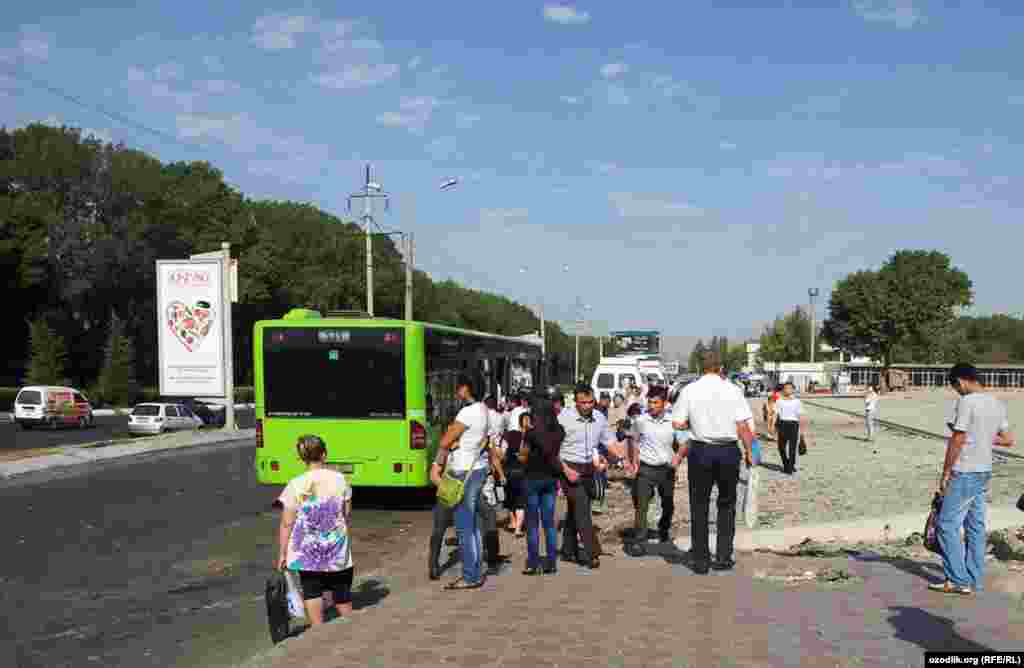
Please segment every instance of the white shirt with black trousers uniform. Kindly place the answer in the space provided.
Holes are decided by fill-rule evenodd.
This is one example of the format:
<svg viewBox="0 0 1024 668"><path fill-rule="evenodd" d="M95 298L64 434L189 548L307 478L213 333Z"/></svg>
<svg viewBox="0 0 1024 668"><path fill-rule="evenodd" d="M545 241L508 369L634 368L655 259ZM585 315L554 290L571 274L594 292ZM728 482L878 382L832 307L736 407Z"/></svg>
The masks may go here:
<svg viewBox="0 0 1024 668"><path fill-rule="evenodd" d="M778 434L778 447L781 461L784 472L791 475L795 472L798 453L798 446L800 438L800 421L803 414L801 401L796 398L788 398L782 397L776 403L776 423Z"/></svg>
<svg viewBox="0 0 1024 668"><path fill-rule="evenodd" d="M648 515L649 505L656 490L663 506L658 528L660 542L667 543L671 541L670 529L674 513L674 491L676 480L676 469L673 463L678 447L671 417L667 408L658 418L648 413L635 417L629 434L638 455L639 465L635 482L635 516L633 540L626 548L633 557L645 555L648 532Z"/></svg>
<svg viewBox="0 0 1024 668"><path fill-rule="evenodd" d="M729 571L733 566L737 489L742 457L738 435L743 434L743 446L749 454L752 437L746 422L753 417L751 409L739 388L723 379L717 373L705 373L701 378L683 388L673 408L673 428L692 432L687 457L690 509L691 513L691 567L697 574L706 574L710 568ZM718 495L716 527L717 537L715 560L711 562L709 546L709 512L711 489L716 486Z"/></svg>

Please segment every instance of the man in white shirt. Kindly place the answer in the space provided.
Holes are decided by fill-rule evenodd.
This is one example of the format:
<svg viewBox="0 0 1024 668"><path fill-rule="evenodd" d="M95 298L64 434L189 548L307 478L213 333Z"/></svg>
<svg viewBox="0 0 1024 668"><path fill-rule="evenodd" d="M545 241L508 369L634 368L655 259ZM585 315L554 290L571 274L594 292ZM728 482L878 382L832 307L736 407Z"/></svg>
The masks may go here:
<svg viewBox="0 0 1024 668"><path fill-rule="evenodd" d="M648 515L649 505L656 490L661 501L662 510L659 525L659 540L662 544L671 542L670 530L674 511L674 492L677 470L686 447L677 441L671 418L666 411L667 388L653 385L648 391L648 411L633 420L628 449L627 474L636 478L635 493L637 498L633 539L626 549L631 556L638 557L645 555L648 532Z"/></svg>
<svg viewBox="0 0 1024 668"><path fill-rule="evenodd" d="M673 410L673 427L678 430L688 430L692 433L687 453L690 507L691 511L691 566L697 574L706 574L712 566L716 570L729 570L736 564L733 560L737 491L741 457L750 467L753 436L747 422L752 416L749 405L738 388L721 377L722 364L717 353L707 352L702 356L703 377L683 388ZM717 486L717 542L715 559L712 564L709 546L709 509L712 486ZM737 434L743 445L743 453L738 447Z"/></svg>

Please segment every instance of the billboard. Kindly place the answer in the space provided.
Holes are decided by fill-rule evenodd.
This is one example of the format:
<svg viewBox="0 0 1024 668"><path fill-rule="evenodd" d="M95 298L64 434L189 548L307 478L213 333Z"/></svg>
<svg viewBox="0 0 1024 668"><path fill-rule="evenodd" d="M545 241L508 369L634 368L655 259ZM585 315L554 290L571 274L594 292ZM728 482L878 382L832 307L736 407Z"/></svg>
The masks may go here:
<svg viewBox="0 0 1024 668"><path fill-rule="evenodd" d="M637 354L656 355L660 353L660 331L618 331L609 333L613 347L621 355Z"/></svg>
<svg viewBox="0 0 1024 668"><path fill-rule="evenodd" d="M157 308L159 367L159 388L162 396L225 397L224 358L224 330L223 265L220 259L201 259L197 260L157 260Z"/></svg>

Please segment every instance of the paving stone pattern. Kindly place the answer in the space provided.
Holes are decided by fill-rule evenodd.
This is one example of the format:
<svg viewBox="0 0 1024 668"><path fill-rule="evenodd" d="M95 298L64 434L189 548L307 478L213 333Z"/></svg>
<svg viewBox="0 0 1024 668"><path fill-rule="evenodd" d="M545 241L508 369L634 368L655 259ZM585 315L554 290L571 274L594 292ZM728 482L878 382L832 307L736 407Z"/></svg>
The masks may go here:
<svg viewBox="0 0 1024 668"><path fill-rule="evenodd" d="M806 666L811 667L922 666L924 650L1024 649L1024 606L1019 599L989 591L970 599L946 597L927 591L925 575L934 575L934 567L910 561L860 555L837 560L851 585L839 586L817 579L790 584L764 576L780 557L754 555L744 559L733 573L696 576L684 564L684 555L668 553L641 559L607 558L597 572L563 564L558 575L529 578L513 570L489 579L482 590L448 593L432 582L390 596L375 607L294 638L244 665L248 668L362 665L381 668L449 665L482 667L595 666Z"/></svg>

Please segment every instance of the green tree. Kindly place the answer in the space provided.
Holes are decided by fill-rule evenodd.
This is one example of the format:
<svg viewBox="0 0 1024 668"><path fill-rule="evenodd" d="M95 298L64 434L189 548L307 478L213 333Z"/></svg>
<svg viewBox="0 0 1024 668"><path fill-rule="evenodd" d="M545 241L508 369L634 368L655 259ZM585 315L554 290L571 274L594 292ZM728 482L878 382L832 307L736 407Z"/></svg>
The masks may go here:
<svg viewBox="0 0 1024 668"><path fill-rule="evenodd" d="M810 322L807 314L802 307L796 306L790 313L777 316L772 324L765 327L759 339L760 347L759 355L762 361L767 363L796 362L808 361L810 354Z"/></svg>
<svg viewBox="0 0 1024 668"><path fill-rule="evenodd" d="M98 380L96 393L104 403L116 405L131 405L137 397L138 389L135 376L135 357L132 342L126 334L124 322L113 312L111 315L107 342L105 350L103 367Z"/></svg>
<svg viewBox="0 0 1024 668"><path fill-rule="evenodd" d="M65 383L65 367L67 355L65 344L63 340L49 325L45 318L40 317L30 323L30 356L27 379L30 384L43 385L59 385Z"/></svg>
<svg viewBox="0 0 1024 668"><path fill-rule="evenodd" d="M902 250L896 252L879 270L856 272L839 281L833 290L829 304L829 318L824 322L823 336L832 346L856 355L865 355L881 362L884 372L891 366L899 350L917 350L933 360L949 351L942 348L957 344L957 338L950 332L956 325L957 309L970 305L972 298L972 285L966 273L952 266L950 257L938 251Z"/></svg>
<svg viewBox="0 0 1024 668"><path fill-rule="evenodd" d="M689 354L688 363L688 370L692 373L701 373L702 362L702 358L707 349L702 339L699 339Z"/></svg>

